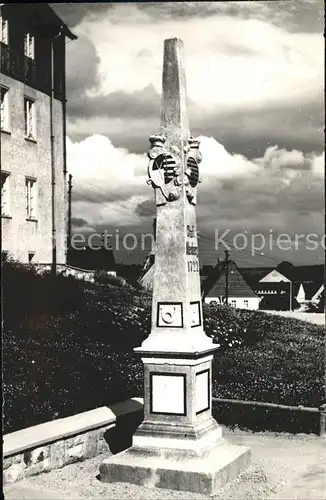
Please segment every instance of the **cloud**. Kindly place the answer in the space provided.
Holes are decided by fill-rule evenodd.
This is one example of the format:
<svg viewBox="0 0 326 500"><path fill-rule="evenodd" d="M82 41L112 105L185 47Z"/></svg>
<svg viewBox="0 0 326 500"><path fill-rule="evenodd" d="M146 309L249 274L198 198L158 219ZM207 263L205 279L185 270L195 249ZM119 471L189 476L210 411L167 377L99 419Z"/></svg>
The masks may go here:
<svg viewBox="0 0 326 500"><path fill-rule="evenodd" d="M324 125L323 24L323 7L321 2L191 2L84 5L56 7L80 38L75 42L67 43L68 99L69 170L74 174L74 217L86 220L88 228L120 225L140 231L151 226L152 214L155 210L152 190L146 183L148 137L159 130L163 40L171 35L184 39L190 124L192 133L202 137L201 150L203 154L201 169L202 183L199 187L197 213L199 227L204 231L214 231L215 227L232 227L235 232L247 226L248 230L266 230L271 226L279 231L323 230Z"/></svg>
<svg viewBox="0 0 326 500"><path fill-rule="evenodd" d="M253 158L259 156L269 145L278 144L281 148L322 152L324 123L323 108L323 56L324 40L319 32L306 32L302 23L301 29L288 31L289 18L300 20L300 8L278 2L276 7L267 2L246 2L255 6L248 7L242 1L237 8L230 3L202 3L178 4L141 4L124 6L118 4L95 17L89 16L84 17L77 30L80 37L87 38L100 60L90 72L94 76L93 93L89 92L91 78L83 75L84 91L73 94L71 84L68 96L68 134L76 140L84 139L92 132L108 135L114 145L138 153L146 149L148 135L156 131L159 125L163 45L163 39L174 34L184 39L190 121L193 133L215 137L229 149ZM84 56L79 64L67 64L69 80L79 79L87 67ZM319 6L311 3L309 9L319 13ZM71 50L81 43L77 41L66 45ZM279 17L280 23L273 23L274 16ZM176 16L170 14L170 9L175 9ZM95 58L90 55L87 60L91 61ZM127 29L130 36L124 36ZM81 73L76 69L81 66Z"/></svg>
<svg viewBox="0 0 326 500"><path fill-rule="evenodd" d="M87 221L84 219L76 217L72 217L71 221L73 226L73 227L78 228L84 227L88 225Z"/></svg>
<svg viewBox="0 0 326 500"><path fill-rule="evenodd" d="M200 150L202 154L202 161L200 165L200 172L204 179L207 176L212 176L216 179L233 179L238 176L243 177L251 176L257 172L259 168L258 165L239 154L232 155L226 151L223 145L218 142L212 137L206 137L200 136Z"/></svg>
<svg viewBox="0 0 326 500"><path fill-rule="evenodd" d="M141 20L129 27L130 36L125 36L125 23L113 23L111 12L97 23L85 22L79 26L80 31L90 38L96 46L101 60L101 69L107 76L101 90L107 94L123 88L127 92L140 90L151 82L160 94L161 88L161 76L163 40L174 33L184 40L189 97L205 107L218 104L221 110L226 109L259 105L263 99L266 106L291 99L306 98L322 88L323 40L319 34L291 33L264 21L213 16L202 19L172 20L168 22L159 19L154 30ZM137 57L139 53L150 46L152 55L141 60ZM200 30L200 37L192 36ZM119 46L119 51L112 49Z"/></svg>
<svg viewBox="0 0 326 500"><path fill-rule="evenodd" d="M100 61L94 45L91 40L81 35L78 40L67 44L67 53L66 57L68 62L67 79L66 83L67 87L68 102L67 109L68 113L74 110L77 104L81 107L87 102L89 97L88 92L91 91L98 90L101 82L99 70L99 65Z"/></svg>
<svg viewBox="0 0 326 500"><path fill-rule="evenodd" d="M250 160L242 155L230 153L212 137L201 137L200 149L203 159L200 165L200 175L202 179L199 189L199 199L197 210L199 220L209 216L214 220L223 219L236 221L240 215L258 221L263 214L289 212L312 212L321 211L323 204L322 185L320 181L324 156L312 154L306 155L300 151L280 149L276 146L268 148L260 158ZM68 168L73 177L74 218L82 219L92 225L111 224L117 221L123 225L142 224L141 220L152 216L155 212L152 189L146 184L147 176L147 159L145 155L130 154L127 150L114 147L107 137L94 135L79 143L67 140Z"/></svg>
<svg viewBox="0 0 326 500"><path fill-rule="evenodd" d="M122 224L135 223L135 207L146 198L148 191L146 172L147 160L145 155L130 154L127 150L114 147L107 137L94 135L78 143L67 139L67 167L73 178L73 212L75 217L83 219L93 226L99 224L113 222L117 220Z"/></svg>
<svg viewBox="0 0 326 500"><path fill-rule="evenodd" d="M96 121L100 117L109 117L110 120L117 118L121 120L132 117L132 118L139 117L143 119L154 117L157 115L160 104L160 96L151 84L143 89L128 93L121 91L116 91L109 94L92 96L87 96L82 100L76 99L69 103L69 120L75 120L81 117L84 121L91 117L96 117ZM103 123L107 123L106 119Z"/></svg>
<svg viewBox="0 0 326 500"><path fill-rule="evenodd" d="M312 165L312 170L315 175L319 177L324 177L325 175L325 152L321 153L323 154L317 156L313 155L311 159Z"/></svg>
<svg viewBox="0 0 326 500"><path fill-rule="evenodd" d="M215 230L232 229L231 236L243 231L268 233L271 227L275 234L286 232L290 234L313 232L323 234L324 192L322 183L324 155L306 154L297 150L291 151L274 146L268 148L259 158L249 159L242 155L231 153L212 137L202 137L200 146L203 158L200 168L202 182L199 186L196 210L198 226L201 233L201 257L205 260L213 258L213 242ZM152 221L156 212L153 189L147 185L147 159L145 155L130 154L126 149L114 147L106 136L94 135L78 143L67 140L68 160L68 171L73 174L73 202L74 230L83 233L101 232L106 229L113 234L118 230L121 238L126 233L147 234L152 232ZM126 258L127 254L119 250L116 258ZM137 253L137 260L145 258L142 253Z"/></svg>
<svg viewBox="0 0 326 500"><path fill-rule="evenodd" d="M102 4L98 3L72 4L63 3L57 4L50 4L57 14L63 18L69 27L74 27L84 19L97 19L103 17L108 11L115 23L123 22L131 24L139 22L140 18L144 22L152 23L154 21L169 21L180 17L184 21L194 18L202 19L214 15L225 16L243 19L256 19L270 22L277 26L286 26L288 30L308 32L323 32L324 11L322 2L315 0L308 0L299 3L294 1L286 1L249 2L237 1L229 2L225 1L219 2L185 2L161 3L153 2L123 5L107 3Z"/></svg>
<svg viewBox="0 0 326 500"><path fill-rule="evenodd" d="M62 18L69 28L73 28L81 22L85 18L90 18L95 19L99 17L112 8L114 7L108 3L103 4L101 3L71 3L62 2L58 3L51 3L50 5L57 15Z"/></svg>

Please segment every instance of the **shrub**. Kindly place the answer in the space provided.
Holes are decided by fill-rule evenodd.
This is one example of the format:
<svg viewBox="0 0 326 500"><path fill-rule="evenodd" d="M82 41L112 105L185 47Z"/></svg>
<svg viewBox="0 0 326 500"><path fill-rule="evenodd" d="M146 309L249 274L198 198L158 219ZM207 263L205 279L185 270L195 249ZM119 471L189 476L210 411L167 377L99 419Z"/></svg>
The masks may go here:
<svg viewBox="0 0 326 500"><path fill-rule="evenodd" d="M62 277L40 276L31 268L7 261L4 282L4 305L5 319L3 335L3 359L4 425L6 433L22 428L135 396L141 396L143 391L143 370L141 360L133 353L133 348L140 345L150 332L151 294L128 287L92 284ZM204 306L204 330L219 346L214 358L213 396L235 399L257 400L295 405L319 406L324 397L324 362L325 340L324 328L297 320L266 314L262 312L243 311L223 306ZM9 306L15 303L15 311Z"/></svg>
<svg viewBox="0 0 326 500"><path fill-rule="evenodd" d="M259 406L243 405L235 403L227 403L213 400L212 407L212 413L214 418L221 424L233 428L249 429L253 431L267 431L280 432L303 433L312 433L319 434L320 417L318 413L309 413L301 411L296 411Z"/></svg>
<svg viewBox="0 0 326 500"><path fill-rule="evenodd" d="M3 292L3 317L5 322L10 321L15 321L28 318L42 314L61 314L67 311L80 309L83 305L84 285L79 281L71 278L67 278L61 275L53 276L50 273L38 274L33 265L22 264L11 259L3 259L1 263L2 270Z"/></svg>
<svg viewBox="0 0 326 500"><path fill-rule="evenodd" d="M111 284L117 286L124 286L124 282L118 277L111 274L108 274L107 271L101 270L97 271L95 271L94 275L94 279L95 283L102 284Z"/></svg>

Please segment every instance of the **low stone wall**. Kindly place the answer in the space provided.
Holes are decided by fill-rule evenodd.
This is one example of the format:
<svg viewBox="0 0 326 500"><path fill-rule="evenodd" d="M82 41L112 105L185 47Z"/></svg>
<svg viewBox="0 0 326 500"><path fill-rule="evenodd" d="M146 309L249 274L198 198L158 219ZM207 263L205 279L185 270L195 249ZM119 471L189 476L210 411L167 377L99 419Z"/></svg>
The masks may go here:
<svg viewBox="0 0 326 500"><path fill-rule="evenodd" d="M110 407L103 407L70 417L49 422L4 435L3 442L3 484L13 483L24 478L59 468L74 462L88 459L104 452L108 456L119 452L131 446L132 436L138 426L141 422L143 417L143 400L139 398L133 398L129 400Z"/></svg>

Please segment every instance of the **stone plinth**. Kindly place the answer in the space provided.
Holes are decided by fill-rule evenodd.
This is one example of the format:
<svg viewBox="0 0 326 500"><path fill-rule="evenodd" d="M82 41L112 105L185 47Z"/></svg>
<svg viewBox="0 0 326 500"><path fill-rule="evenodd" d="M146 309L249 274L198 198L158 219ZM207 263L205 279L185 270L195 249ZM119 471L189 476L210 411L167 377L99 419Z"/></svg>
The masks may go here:
<svg viewBox="0 0 326 500"><path fill-rule="evenodd" d="M222 437L222 429L211 415L212 353L204 352L180 355L156 353L151 357L142 357L144 365L144 420L133 437L132 446L126 451L104 461L100 467L100 479L105 482L127 482L139 485L208 494L214 493L227 482L236 478L250 463L250 450L242 446L228 445Z"/></svg>
<svg viewBox="0 0 326 500"><path fill-rule="evenodd" d="M208 454L198 457L182 455L178 457L162 450L160 457L156 454L144 453L130 449L103 462L100 467L100 477L103 482L126 482L148 487L154 487L205 494L214 494L227 483L235 479L241 472L247 468L250 462L250 450L242 446L225 444L222 439Z"/></svg>

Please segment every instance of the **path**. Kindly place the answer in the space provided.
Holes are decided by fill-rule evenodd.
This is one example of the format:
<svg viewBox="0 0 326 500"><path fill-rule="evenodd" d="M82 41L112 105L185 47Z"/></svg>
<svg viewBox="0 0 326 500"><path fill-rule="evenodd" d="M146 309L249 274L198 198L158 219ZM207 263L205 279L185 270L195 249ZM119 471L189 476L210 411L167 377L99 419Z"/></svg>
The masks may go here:
<svg viewBox="0 0 326 500"><path fill-rule="evenodd" d="M252 451L252 466L235 481L229 484L221 490L212 498L217 500L266 499L274 500L297 499L326 500L326 439L311 435L298 435L267 433L255 433L244 431L231 431L224 428L223 435L229 442L249 445ZM99 471L99 466L106 455L102 455L87 461L67 466L61 469L27 479L5 488L5 498L9 500L54 500L53 494L56 490L56 499L86 499L90 500L103 499L117 500L124 499L144 500L155 499L162 500L175 499L182 500L203 499L207 497L189 493L156 489L148 489L139 486L120 483L110 484L101 483L96 477ZM33 491L37 493L32 497Z"/></svg>
<svg viewBox="0 0 326 500"><path fill-rule="evenodd" d="M263 312L270 314L297 319L300 320L315 324L324 326L325 324L325 314L323 313L312 313L293 311L276 311L264 310Z"/></svg>

